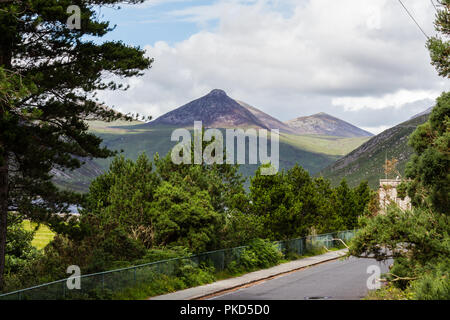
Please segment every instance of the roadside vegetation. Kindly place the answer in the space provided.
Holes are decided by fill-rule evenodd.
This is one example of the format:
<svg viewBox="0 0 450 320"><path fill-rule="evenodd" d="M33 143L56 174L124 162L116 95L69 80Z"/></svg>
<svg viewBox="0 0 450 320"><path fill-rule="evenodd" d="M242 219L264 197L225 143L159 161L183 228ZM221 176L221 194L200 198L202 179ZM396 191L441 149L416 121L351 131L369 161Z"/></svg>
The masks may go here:
<svg viewBox="0 0 450 320"><path fill-rule="evenodd" d="M177 257L183 257L207 251L250 245L241 255L238 263L232 264L224 271L217 271L209 265L187 266L180 269L180 274L173 277L149 278L153 281L120 293L101 294L97 298L115 298L148 296L172 290L202 284L270 266L299 257L291 254L284 257L273 245L271 241L293 239L315 233L322 233L356 228L358 218L365 210L373 194L365 182L353 190L343 181L337 188L332 188L327 180L312 177L300 166L272 175L261 175L259 170L251 179L249 192L244 189L245 179L240 175L238 165L173 165L169 155L163 158L156 157L152 163L143 153L136 162L119 157L115 158L108 171L92 182L89 193L84 197L84 208L79 216L60 223L48 223L54 233L54 239L42 250L37 250L31 245L35 230L23 228L21 217L14 214L18 224L9 224L9 234L21 233L23 249L12 250L18 242L7 242L12 248L7 253L6 292L68 277L65 269L70 265L79 265L83 275ZM21 268L15 268L9 261L14 261L18 252L26 252L25 247L31 252L28 256L21 257Z"/></svg>
<svg viewBox="0 0 450 320"><path fill-rule="evenodd" d="M272 242L259 239L249 242L249 247L244 250L240 256L239 262L234 261L224 270L218 273L215 269L213 265L203 264L197 267L188 263L181 267L174 276L160 275L156 276L150 281L145 281L135 286L111 294L111 299L145 299L150 297L188 288L210 283L220 280L241 275L250 272L271 267L283 262L283 255Z"/></svg>
<svg viewBox="0 0 450 320"><path fill-rule="evenodd" d="M366 256L371 253L379 260L394 259L394 263L392 268L385 278L389 285L378 292L371 294L371 298L378 297L382 299L399 296L415 299L450 299L450 241L449 196L450 182L449 168L450 162L449 155L450 135L450 93L445 93L438 100L428 122L418 128L410 138L410 143L414 148L416 153L407 166L406 175L408 179L398 188L399 196L403 197L407 195L412 199L413 209L404 211L393 205L388 208L386 214L373 217L362 217L359 222L363 227L352 241L350 248L350 254L357 256Z"/></svg>
<svg viewBox="0 0 450 320"><path fill-rule="evenodd" d="M326 249L318 247L303 255L299 255L290 253L282 253L278 249L272 242L259 239L249 242L249 247L243 251L238 262L231 263L224 271L216 271L212 265L203 264L198 267L194 267L188 264L180 269L175 276L159 275L155 276L149 281L145 281L135 286L131 286L124 290L112 293L106 298L129 300L146 299L155 296L165 294L233 277L237 277L247 273L263 269L269 268L276 265L309 256L319 255L326 252ZM329 251L338 250L338 248L330 248Z"/></svg>
<svg viewBox="0 0 450 320"><path fill-rule="evenodd" d="M393 299L399 298L429 300L434 299L446 300L450 299L450 175L450 92L445 92L437 99L428 121L418 127L409 138L409 143L415 152L405 168L406 179L398 188L398 195L403 198L407 195L411 198L413 209L404 211L394 206L389 207L385 215L378 215L372 218L366 217L361 218L360 223L363 227L350 244L350 254L358 256L374 255L378 260L394 259L394 263L389 273L385 275L386 287L372 294L368 298ZM432 62L440 76L450 78L450 43L448 39L450 32L450 0L442 0L435 22L437 31L443 35L443 39L438 37L430 38L427 44L430 51Z"/></svg>

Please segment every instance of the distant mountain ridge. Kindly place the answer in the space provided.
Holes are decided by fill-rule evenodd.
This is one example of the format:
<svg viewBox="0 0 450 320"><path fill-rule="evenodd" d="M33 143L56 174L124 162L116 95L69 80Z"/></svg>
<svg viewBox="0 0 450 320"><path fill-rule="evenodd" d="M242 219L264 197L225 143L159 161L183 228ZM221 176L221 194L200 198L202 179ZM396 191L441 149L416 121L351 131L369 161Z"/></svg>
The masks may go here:
<svg viewBox="0 0 450 320"><path fill-rule="evenodd" d="M298 134L314 134L347 137L369 137L374 135L347 122L332 116L323 112L309 116L306 116L297 118L286 122L286 124L292 128L295 128Z"/></svg>
<svg viewBox="0 0 450 320"><path fill-rule="evenodd" d="M281 133L282 132L297 134L297 131L293 128L290 127L286 124L277 119L250 105L244 102L236 100L241 105L255 115L258 119L264 125L268 128L273 129L279 129Z"/></svg>
<svg viewBox="0 0 450 320"><path fill-rule="evenodd" d="M202 121L204 127L224 128L235 127L259 127L269 129L254 114L237 102L229 97L223 90L215 89L208 94L198 99L192 101L184 105L161 116L149 124L151 125L161 125L188 127L192 127L195 121Z"/></svg>
<svg viewBox="0 0 450 320"><path fill-rule="evenodd" d="M429 114L419 115L398 125L388 129L370 139L354 150L331 165L321 171L319 174L331 180L332 184L338 184L341 179L345 178L350 185L354 186L363 180L367 180L372 188L378 188L379 179L384 178L384 172L383 165L386 158L390 159L394 158L398 160L397 167L398 171L403 175L406 164L413 152L412 148L408 144L409 137L414 130L420 125L427 121Z"/></svg>
<svg viewBox="0 0 450 320"><path fill-rule="evenodd" d="M230 98L225 91L219 89L215 89L206 95L200 98L194 100L159 117L155 120L145 125L148 126L156 126L161 125L177 127L192 127L195 121L202 121L203 126L214 128L250 128L279 129L281 133L286 133L300 135L323 135L343 137L369 137L374 135L347 122L332 116L325 113L320 113L305 117L300 117L287 122L283 122L268 114L244 102Z"/></svg>
<svg viewBox="0 0 450 320"><path fill-rule="evenodd" d="M103 145L110 149L122 152L125 157L134 160L141 154L145 153L152 159L157 153L161 156L166 156L177 142L170 139L175 128L183 128L192 129L195 121L201 121L204 127L221 129L232 128L280 129L279 155L280 169L289 169L297 163L313 174L318 172L352 150L359 146L369 138L365 136L336 136L336 132L330 131L334 136L318 134L314 131L309 131L305 134L300 134L301 131L244 102L230 98L223 90L215 89L203 97L194 100L159 117L155 120L147 123L139 122L119 122L107 123L99 121L90 121L89 130L103 139ZM84 159L87 164L74 171L54 171L54 180L60 187L85 192L93 179L107 169L112 159ZM246 177L253 176L258 164L243 164L239 170ZM336 118L332 118L338 122L345 122Z"/></svg>
<svg viewBox="0 0 450 320"><path fill-rule="evenodd" d="M419 117L423 115L427 115L427 114L431 113L431 112L433 108L433 107L434 106L430 107L423 111L411 117L410 119L413 119Z"/></svg>

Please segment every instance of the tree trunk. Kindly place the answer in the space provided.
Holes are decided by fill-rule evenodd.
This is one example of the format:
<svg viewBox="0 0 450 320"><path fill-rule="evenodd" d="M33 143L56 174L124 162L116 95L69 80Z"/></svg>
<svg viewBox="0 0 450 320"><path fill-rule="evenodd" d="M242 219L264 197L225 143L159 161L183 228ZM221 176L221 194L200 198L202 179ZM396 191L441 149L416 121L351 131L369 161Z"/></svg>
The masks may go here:
<svg viewBox="0 0 450 320"><path fill-rule="evenodd" d="M8 188L9 180L8 178L9 160L7 148L2 138L2 132L0 132L0 204L0 293L4 287L4 273L5 265L6 243L7 224L8 202ZM7 69L11 69L11 61L12 53L10 48L5 48L3 42L0 46L0 66L1 66ZM4 111L9 109L7 105L0 105L0 119L4 118Z"/></svg>
<svg viewBox="0 0 450 320"><path fill-rule="evenodd" d="M8 159L7 154L2 154L3 162L0 166L0 291L3 290L4 284L4 271L5 265L6 243L7 222L8 204Z"/></svg>

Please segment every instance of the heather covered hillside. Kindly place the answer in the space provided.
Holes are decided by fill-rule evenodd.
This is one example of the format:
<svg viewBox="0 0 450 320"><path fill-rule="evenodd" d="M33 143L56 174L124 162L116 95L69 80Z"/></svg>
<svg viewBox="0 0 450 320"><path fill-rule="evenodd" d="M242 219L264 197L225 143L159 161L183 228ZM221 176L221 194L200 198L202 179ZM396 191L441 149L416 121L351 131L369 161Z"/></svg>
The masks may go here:
<svg viewBox="0 0 450 320"><path fill-rule="evenodd" d="M340 159L320 172L324 177L330 179L333 184L338 184L342 178L346 178L347 182L351 185L356 185L363 180L368 180L369 184L372 188L378 188L379 180L384 177L384 172L383 165L386 158L390 159L394 158L398 160L397 168L402 175L404 171L405 166L413 152L412 148L408 146L408 141L409 137L414 130L428 119L429 114L425 114L406 121L396 126L386 130L363 144L344 157Z"/></svg>

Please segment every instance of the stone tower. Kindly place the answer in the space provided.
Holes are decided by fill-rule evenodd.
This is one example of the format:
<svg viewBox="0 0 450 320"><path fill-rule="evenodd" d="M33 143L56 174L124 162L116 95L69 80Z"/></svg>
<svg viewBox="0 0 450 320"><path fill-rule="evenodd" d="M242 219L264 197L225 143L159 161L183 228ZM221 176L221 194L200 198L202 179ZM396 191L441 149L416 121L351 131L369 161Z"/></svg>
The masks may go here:
<svg viewBox="0 0 450 320"><path fill-rule="evenodd" d="M380 207L383 212L390 203L393 202L397 204L402 210L411 210L411 200L407 195L403 200L397 197L397 186L403 181L400 179L380 179L379 194Z"/></svg>

